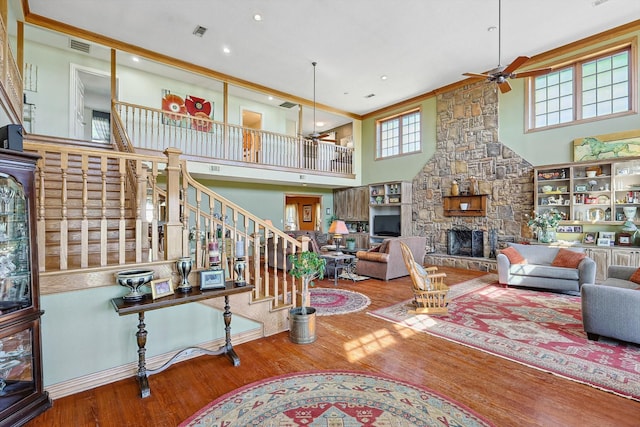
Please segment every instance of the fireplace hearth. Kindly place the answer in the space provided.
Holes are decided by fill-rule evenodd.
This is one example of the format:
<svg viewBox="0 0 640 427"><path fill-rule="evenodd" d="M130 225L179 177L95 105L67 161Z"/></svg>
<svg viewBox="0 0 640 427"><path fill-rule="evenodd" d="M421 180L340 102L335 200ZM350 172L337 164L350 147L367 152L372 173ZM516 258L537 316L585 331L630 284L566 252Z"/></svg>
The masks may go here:
<svg viewBox="0 0 640 427"><path fill-rule="evenodd" d="M451 255L473 257L484 257L484 231L480 230L458 229L451 229L447 231L447 254Z"/></svg>

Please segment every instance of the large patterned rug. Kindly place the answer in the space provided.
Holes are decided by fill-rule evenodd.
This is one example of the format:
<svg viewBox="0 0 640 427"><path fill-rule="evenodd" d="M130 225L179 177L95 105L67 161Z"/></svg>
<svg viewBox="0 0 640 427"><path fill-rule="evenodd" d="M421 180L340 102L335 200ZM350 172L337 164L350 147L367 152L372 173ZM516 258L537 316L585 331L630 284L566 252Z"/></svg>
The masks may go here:
<svg viewBox="0 0 640 427"><path fill-rule="evenodd" d="M588 341L582 326L580 297L540 291L503 287L497 284L497 277L491 274L452 287L448 316L412 315L408 313L411 303L406 301L368 314L417 330L518 362L633 399L640 400L640 346L601 338L598 342Z"/></svg>
<svg viewBox="0 0 640 427"><path fill-rule="evenodd" d="M312 372L290 374L267 379L240 388L217 399L184 422L180 426L262 426L285 427L306 426L310 427L401 426L490 426L490 423L463 406L431 390L387 377L360 372L338 371L316 371Z"/></svg>
<svg viewBox="0 0 640 427"><path fill-rule="evenodd" d="M324 316L350 313L363 310L370 305L370 300L366 295L356 292L341 289L329 288L312 288L310 291L311 298L310 305L316 309L316 316Z"/></svg>

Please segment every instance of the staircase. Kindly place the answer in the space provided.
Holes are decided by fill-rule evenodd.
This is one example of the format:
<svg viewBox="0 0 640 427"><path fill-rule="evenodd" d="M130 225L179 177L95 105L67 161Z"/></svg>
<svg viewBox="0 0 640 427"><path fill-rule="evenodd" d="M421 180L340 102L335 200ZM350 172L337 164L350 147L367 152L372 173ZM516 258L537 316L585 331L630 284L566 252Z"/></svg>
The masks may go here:
<svg viewBox="0 0 640 427"><path fill-rule="evenodd" d="M118 264L120 255L121 221L124 216L124 243L125 263L135 263L135 217L133 194L127 191L124 195L124 207L121 200L120 181L121 176L117 158L109 158L102 164L101 159L94 157L83 159L81 154L48 153L40 173L45 177L36 183L38 194L44 196L44 203L40 200L46 218L44 255L45 265L40 267L47 271L99 267L104 265L101 255L106 251L106 264ZM149 243L146 238L143 242L143 250L148 253ZM87 233L87 238L84 242L83 233ZM40 185L44 185L44 191L40 191Z"/></svg>

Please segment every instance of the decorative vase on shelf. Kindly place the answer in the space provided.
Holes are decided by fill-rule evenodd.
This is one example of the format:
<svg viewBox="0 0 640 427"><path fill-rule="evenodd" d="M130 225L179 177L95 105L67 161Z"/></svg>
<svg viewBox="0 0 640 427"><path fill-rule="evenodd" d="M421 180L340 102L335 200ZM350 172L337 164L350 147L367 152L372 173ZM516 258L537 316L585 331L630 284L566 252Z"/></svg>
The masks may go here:
<svg viewBox="0 0 640 427"><path fill-rule="evenodd" d="M188 277L190 272L192 268L193 262L191 257L182 257L177 260L176 264L176 268L181 278L181 282L177 289L182 292L188 292L193 288L189 282Z"/></svg>
<svg viewBox="0 0 640 427"><path fill-rule="evenodd" d="M541 229L539 230L538 231L538 241L541 243L548 243L555 242L556 240L556 230L546 229Z"/></svg>

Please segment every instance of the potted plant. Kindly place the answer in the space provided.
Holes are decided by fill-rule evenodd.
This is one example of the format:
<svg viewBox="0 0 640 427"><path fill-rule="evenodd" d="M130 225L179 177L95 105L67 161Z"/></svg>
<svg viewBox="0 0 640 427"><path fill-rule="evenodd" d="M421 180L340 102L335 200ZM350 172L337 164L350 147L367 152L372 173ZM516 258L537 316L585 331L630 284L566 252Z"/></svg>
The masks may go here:
<svg viewBox="0 0 640 427"><path fill-rule="evenodd" d="M356 245L356 241L355 238L347 238L346 241L346 248L349 250L355 250Z"/></svg>
<svg viewBox="0 0 640 427"><path fill-rule="evenodd" d="M317 278L322 279L324 275L326 260L319 257L317 253L307 251L289 255L291 266L289 273L294 278L302 280L302 290L301 307L292 308L289 313L290 327L289 335L292 342L300 344L305 344L314 342L316 338L316 330L315 326L316 316L316 310L312 307L308 307L307 299L309 296L309 286L313 286L313 280Z"/></svg>

